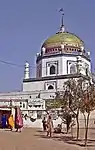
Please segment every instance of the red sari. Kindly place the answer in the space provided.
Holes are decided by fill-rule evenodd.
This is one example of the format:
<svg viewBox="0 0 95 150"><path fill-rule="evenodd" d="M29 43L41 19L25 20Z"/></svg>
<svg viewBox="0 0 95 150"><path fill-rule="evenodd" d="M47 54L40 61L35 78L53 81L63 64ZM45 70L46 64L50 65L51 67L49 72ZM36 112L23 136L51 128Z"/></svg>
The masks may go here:
<svg viewBox="0 0 95 150"><path fill-rule="evenodd" d="M16 119L16 128L22 128L23 126L23 120L20 108L18 107L17 106Z"/></svg>

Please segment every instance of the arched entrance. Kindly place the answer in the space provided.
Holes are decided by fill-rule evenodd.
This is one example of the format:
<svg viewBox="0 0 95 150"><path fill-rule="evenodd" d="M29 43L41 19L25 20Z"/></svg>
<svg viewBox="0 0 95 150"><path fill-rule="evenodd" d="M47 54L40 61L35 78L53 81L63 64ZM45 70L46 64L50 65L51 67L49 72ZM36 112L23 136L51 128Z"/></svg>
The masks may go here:
<svg viewBox="0 0 95 150"><path fill-rule="evenodd" d="M49 85L48 90L53 89L54 89L52 85Z"/></svg>

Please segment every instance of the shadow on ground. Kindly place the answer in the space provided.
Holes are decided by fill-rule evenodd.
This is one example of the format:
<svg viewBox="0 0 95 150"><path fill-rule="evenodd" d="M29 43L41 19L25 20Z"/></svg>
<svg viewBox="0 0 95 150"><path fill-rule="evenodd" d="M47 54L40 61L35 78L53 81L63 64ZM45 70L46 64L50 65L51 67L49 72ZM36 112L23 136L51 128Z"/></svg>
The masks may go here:
<svg viewBox="0 0 95 150"><path fill-rule="evenodd" d="M64 133L60 134L54 134L54 136L50 138L51 137L47 137L45 132L38 130L37 133L39 133L34 135L34 136L38 136L39 138L50 139L57 141L63 141L63 142L68 144L71 145L77 145L81 147L85 147L84 143L84 139L82 139L76 140L76 138L71 136ZM87 147L95 147L95 140L93 139L88 139L88 140L87 144L88 142Z"/></svg>

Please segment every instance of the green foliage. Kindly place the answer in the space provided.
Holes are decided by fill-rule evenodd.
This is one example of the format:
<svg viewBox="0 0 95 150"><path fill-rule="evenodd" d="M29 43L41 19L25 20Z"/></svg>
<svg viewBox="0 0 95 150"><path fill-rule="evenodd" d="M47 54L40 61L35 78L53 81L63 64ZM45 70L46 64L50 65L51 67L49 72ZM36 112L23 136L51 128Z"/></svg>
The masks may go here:
<svg viewBox="0 0 95 150"><path fill-rule="evenodd" d="M83 113L87 112L85 113L90 113L91 111L95 110L95 89L94 85L91 85L89 84L84 91L82 98L82 101L80 111Z"/></svg>
<svg viewBox="0 0 95 150"><path fill-rule="evenodd" d="M95 110L95 86L91 84L90 83L89 81L85 80L82 78L79 79L75 80L76 79L71 79L65 82L64 85L64 90L62 91L56 92L56 96L54 100L48 101L47 108L51 109L54 108L62 108L62 113L61 117L63 121L63 122L67 124L67 132L70 125L72 116L75 118L76 118L77 124L77 140L79 136L79 122L78 118L79 116L79 112L83 113L85 122L85 145L87 145L87 135L88 131L89 119L91 111Z"/></svg>

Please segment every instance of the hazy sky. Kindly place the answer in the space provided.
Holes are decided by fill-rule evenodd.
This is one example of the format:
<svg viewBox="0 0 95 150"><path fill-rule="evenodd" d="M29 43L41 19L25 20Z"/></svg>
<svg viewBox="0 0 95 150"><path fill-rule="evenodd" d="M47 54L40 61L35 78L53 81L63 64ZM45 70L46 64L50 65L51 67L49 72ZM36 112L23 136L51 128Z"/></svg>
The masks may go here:
<svg viewBox="0 0 95 150"><path fill-rule="evenodd" d="M93 65L93 69L95 67L94 63L95 63L94 55L95 55L95 6L95 0L40 0L0 0L0 60L8 61L14 63L21 65L25 65L24 64L26 60L30 63L32 67L31 70L32 76L34 75L35 67L35 57L36 53L40 51L41 44L42 44L45 39L58 31L60 23L60 15L58 11L62 6L64 9L65 16L64 18L65 26L68 31L73 32L84 40L86 45L87 49L91 51L91 56ZM0 91L9 91L20 90L21 88L21 82L23 78L24 72L24 68L22 67L16 67L0 63Z"/></svg>

